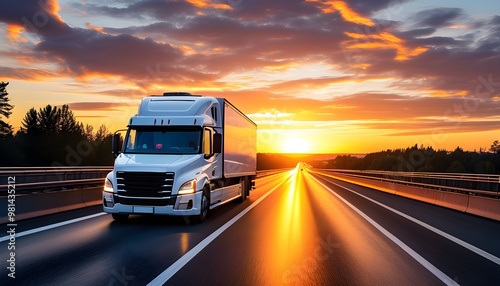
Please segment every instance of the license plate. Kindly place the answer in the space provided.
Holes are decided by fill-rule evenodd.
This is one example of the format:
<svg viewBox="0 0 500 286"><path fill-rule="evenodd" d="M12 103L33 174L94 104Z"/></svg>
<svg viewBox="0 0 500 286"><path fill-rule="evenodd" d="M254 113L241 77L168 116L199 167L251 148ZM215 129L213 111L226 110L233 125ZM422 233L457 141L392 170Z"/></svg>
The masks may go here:
<svg viewBox="0 0 500 286"><path fill-rule="evenodd" d="M154 208L152 207L134 207L134 213L148 213L152 214L154 212Z"/></svg>

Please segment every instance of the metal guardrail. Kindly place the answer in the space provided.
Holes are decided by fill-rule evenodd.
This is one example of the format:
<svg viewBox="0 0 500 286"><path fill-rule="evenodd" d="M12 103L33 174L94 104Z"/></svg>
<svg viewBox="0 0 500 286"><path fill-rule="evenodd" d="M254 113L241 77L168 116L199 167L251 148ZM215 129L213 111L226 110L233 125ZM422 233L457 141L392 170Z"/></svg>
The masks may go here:
<svg viewBox="0 0 500 286"><path fill-rule="evenodd" d="M15 181L15 188L16 194L27 192L53 190L72 187L103 184L106 174L112 170L112 167L99 166L97 167L32 167L0 168L0 195L6 195L9 188L9 181ZM13 180L8 179L15 177Z"/></svg>
<svg viewBox="0 0 500 286"><path fill-rule="evenodd" d="M355 177L365 178L404 184L449 191L464 193L471 195L500 196L500 175L488 174L471 174L449 173L406 172L376 171L336 170L338 169L327 169L324 171L334 172Z"/></svg>

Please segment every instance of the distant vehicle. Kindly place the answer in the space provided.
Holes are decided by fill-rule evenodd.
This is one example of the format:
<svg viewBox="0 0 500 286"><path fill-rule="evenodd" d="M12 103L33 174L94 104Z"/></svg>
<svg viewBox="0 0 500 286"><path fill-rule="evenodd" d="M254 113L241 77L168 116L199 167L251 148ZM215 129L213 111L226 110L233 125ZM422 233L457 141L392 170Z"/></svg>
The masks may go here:
<svg viewBox="0 0 500 286"><path fill-rule="evenodd" d="M116 133L113 137L113 153L116 157L113 171L107 175L103 193L103 208L106 213L111 213L115 220L126 220L130 214L150 214L182 216L192 216L200 222L206 220L209 210L236 199L245 200L253 187L256 174L256 124L224 98L197 96L186 93L164 93L164 96L151 96L143 99L136 115L130 118L128 128L120 151L120 134Z"/></svg>

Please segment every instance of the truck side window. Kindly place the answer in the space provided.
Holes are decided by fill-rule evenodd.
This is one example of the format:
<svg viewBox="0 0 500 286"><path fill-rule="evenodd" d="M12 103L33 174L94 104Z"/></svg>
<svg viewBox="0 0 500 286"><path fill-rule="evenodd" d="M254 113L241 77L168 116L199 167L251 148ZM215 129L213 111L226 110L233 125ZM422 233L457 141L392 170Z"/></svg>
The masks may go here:
<svg viewBox="0 0 500 286"><path fill-rule="evenodd" d="M216 123L217 121L217 108L214 106L212 106L211 109L212 118L213 118Z"/></svg>
<svg viewBox="0 0 500 286"><path fill-rule="evenodd" d="M134 129L130 129L128 138L127 143L127 149L132 150L136 148L136 130Z"/></svg>
<svg viewBox="0 0 500 286"><path fill-rule="evenodd" d="M203 151L205 155L205 157L208 157L212 155L212 133L210 129L204 129L203 147Z"/></svg>

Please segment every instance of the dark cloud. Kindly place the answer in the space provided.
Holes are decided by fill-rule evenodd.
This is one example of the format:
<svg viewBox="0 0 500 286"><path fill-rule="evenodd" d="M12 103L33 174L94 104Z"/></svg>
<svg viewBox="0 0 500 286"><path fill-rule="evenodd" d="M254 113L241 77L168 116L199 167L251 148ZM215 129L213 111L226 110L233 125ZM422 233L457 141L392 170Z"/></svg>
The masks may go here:
<svg viewBox="0 0 500 286"><path fill-rule="evenodd" d="M102 5L103 3L100 5L89 3L82 4L78 3L72 4L75 8L88 11L91 13L106 15L118 18L143 19L155 19L165 21L169 19L174 20L178 20L184 18L185 15L194 15L197 9L191 4L186 1L176 1L154 0L144 0L131 3L125 7L114 7Z"/></svg>
<svg viewBox="0 0 500 286"><path fill-rule="evenodd" d="M356 0L352 0L348 1L345 2L347 2L352 6L354 10L358 11L365 14L371 14L378 11L388 8L395 7L397 8L398 6L410 1L411 0L380 0L376 1Z"/></svg>
<svg viewBox="0 0 500 286"><path fill-rule="evenodd" d="M500 54L500 16L496 15L498 16L491 17L493 18L485 25L483 25L483 28L487 29L487 35L479 41L478 45L477 50L486 52L489 51L494 51Z"/></svg>
<svg viewBox="0 0 500 286"><path fill-rule="evenodd" d="M425 27L427 28L422 28L406 31L401 33L402 36L404 36L404 38L413 38L420 37L429 36L436 32L437 29L435 28Z"/></svg>
<svg viewBox="0 0 500 286"><path fill-rule="evenodd" d="M105 29L105 32L112 33L138 34L159 38L163 38L179 45L190 45L197 53L186 57L184 64L195 67L202 67L221 76L236 70L249 70L266 66L282 65L288 62L306 61L312 57L322 57L326 60L332 57L341 58L339 48L340 42L348 38L343 32L340 24L333 28L324 15L316 15L313 23L303 20L294 19L287 22L266 22L242 21L227 18L222 21L213 15L207 15L194 18L180 28L166 22L161 22L141 27L131 27L123 29ZM191 44L197 42L197 47Z"/></svg>
<svg viewBox="0 0 500 286"><path fill-rule="evenodd" d="M175 22L182 22L182 18L188 15L195 15L200 11L205 15L211 15L221 18L239 19L241 21L254 21L271 20L276 22L302 18L312 23L314 19L310 19L307 17L313 17L320 12L319 8L311 2L300 0L254 0L250 1L246 0L211 1L206 7L198 7L186 1L144 0L129 4L125 7L120 8L103 5L89 4L72 4L77 8L91 12L120 18L125 17L137 19L137 17L146 18L153 18L160 21ZM371 1L359 0L349 1L353 9L360 13L367 15L392 6L399 6L408 0L395 1L393 0Z"/></svg>
<svg viewBox="0 0 500 286"><path fill-rule="evenodd" d="M27 24L28 23L33 22L32 24L40 27L45 26L54 21L54 15L57 5L57 1L53 0L44 1L30 0L19 0L17 1L8 1L2 4L2 9L0 9L0 18L2 22L9 23ZM55 21L59 23L59 20Z"/></svg>
<svg viewBox="0 0 500 286"><path fill-rule="evenodd" d="M156 42L151 39L141 39L131 35L122 34L120 35L107 35L92 31L80 29L71 29L65 34L58 35L56 40L54 37L44 37L44 40L36 45L35 50L62 60L71 73L77 76L85 76L86 74L99 73L110 75L119 75L130 76L135 79L143 78L148 76L147 67L167 62L172 63L177 62L183 56L179 51L167 44L161 44ZM166 74L175 74L176 68L169 68L161 71Z"/></svg>
<svg viewBox="0 0 500 286"><path fill-rule="evenodd" d="M414 44L423 46L442 47L456 47L461 48L466 47L473 42L470 41L462 40L461 40L451 37L437 36L432 36L434 37L430 37L418 39L412 41Z"/></svg>
<svg viewBox="0 0 500 286"><path fill-rule="evenodd" d="M302 0L277 0L271 1L261 0L243 1L245 0L213 1L197 1L201 3L205 2L207 6L198 6L187 1L163 0L145 0L135 2L120 8L103 5L91 4L73 4L75 8L89 11L95 13L119 18L146 19L153 19L159 21L173 23L177 25L182 25L196 16L204 15L212 16L220 20L224 18L233 19L238 19L242 21L256 21L266 19L282 20L286 18L291 18L299 16L303 16L314 15L318 13L318 9L312 5Z"/></svg>
<svg viewBox="0 0 500 286"><path fill-rule="evenodd" d="M500 28L500 15L496 15L490 20L490 24L492 25Z"/></svg>
<svg viewBox="0 0 500 286"><path fill-rule="evenodd" d="M500 49L500 38L493 36L497 28L493 20L483 26L483 37L466 34L461 37L433 37L405 38L412 45L419 45L427 47L427 51L406 61L390 61L387 57L368 55L371 65L365 72L369 74L389 74L402 80L400 84L396 83L394 87L404 89L409 88L415 90L440 90L447 91L451 94L464 90L468 96L476 97L481 96L493 97L500 92L500 87L496 86L496 82L500 82ZM488 77L492 74L494 88L488 88L489 93L485 93L484 88L478 93L478 85L482 84L480 80Z"/></svg>
<svg viewBox="0 0 500 286"><path fill-rule="evenodd" d="M439 28L448 26L454 24L456 20L465 15L464 11L458 8L436 8L417 12L413 18L416 22L416 27L430 27Z"/></svg>
<svg viewBox="0 0 500 286"><path fill-rule="evenodd" d="M234 1L220 1L223 2L229 3L232 9L229 11L224 11L221 15L247 21L255 21L270 20L274 22L285 21L300 17L306 18L317 15L320 11L314 4L301 0L277 0L273 1L263 0L254 0L250 1L246 0L236 0Z"/></svg>

